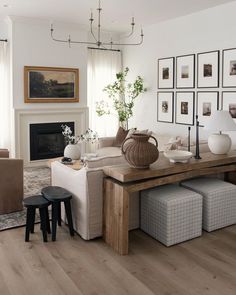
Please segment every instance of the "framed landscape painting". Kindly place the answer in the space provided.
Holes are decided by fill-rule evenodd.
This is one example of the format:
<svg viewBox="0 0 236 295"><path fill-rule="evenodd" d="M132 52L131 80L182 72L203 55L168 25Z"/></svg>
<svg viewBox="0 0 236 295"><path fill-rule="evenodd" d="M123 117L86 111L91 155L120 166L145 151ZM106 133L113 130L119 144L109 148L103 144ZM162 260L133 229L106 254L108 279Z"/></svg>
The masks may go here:
<svg viewBox="0 0 236 295"><path fill-rule="evenodd" d="M234 49L229 49L223 50L223 66L222 64L223 70L222 81L222 85L224 88L231 87L236 87L236 48L232 48Z"/></svg>
<svg viewBox="0 0 236 295"><path fill-rule="evenodd" d="M71 68L33 67L28 66L24 66L24 93L25 103L42 103L75 102L79 102L79 70Z"/></svg>
<svg viewBox="0 0 236 295"><path fill-rule="evenodd" d="M233 118L235 122L236 120L236 92L230 91L226 92L222 92L222 109L224 110L228 110L231 115L232 119Z"/></svg>
<svg viewBox="0 0 236 295"><path fill-rule="evenodd" d="M189 55L180 56L176 57L176 88L194 88L195 84L195 55L193 54Z"/></svg>
<svg viewBox="0 0 236 295"><path fill-rule="evenodd" d="M195 99L195 93L193 92L176 92L176 109L175 120L176 124L193 125L194 125L194 115L195 107L194 109Z"/></svg>
<svg viewBox="0 0 236 295"><path fill-rule="evenodd" d="M174 110L173 112L174 106L174 92L158 92L157 95L157 120L158 122L162 122L173 123L173 118Z"/></svg>
<svg viewBox="0 0 236 295"><path fill-rule="evenodd" d="M213 112L219 109L219 92L211 91L207 91L205 92L198 92L197 95L197 111L199 123L199 126L205 126L206 122L210 119Z"/></svg>
<svg viewBox="0 0 236 295"><path fill-rule="evenodd" d="M158 59L158 88L161 89L173 89L174 87L174 57L169 57L171 58L164 58Z"/></svg>
<svg viewBox="0 0 236 295"><path fill-rule="evenodd" d="M218 51L215 51L200 53L198 55L197 78L197 87L200 88L215 88L219 87L219 50L216 50Z"/></svg>

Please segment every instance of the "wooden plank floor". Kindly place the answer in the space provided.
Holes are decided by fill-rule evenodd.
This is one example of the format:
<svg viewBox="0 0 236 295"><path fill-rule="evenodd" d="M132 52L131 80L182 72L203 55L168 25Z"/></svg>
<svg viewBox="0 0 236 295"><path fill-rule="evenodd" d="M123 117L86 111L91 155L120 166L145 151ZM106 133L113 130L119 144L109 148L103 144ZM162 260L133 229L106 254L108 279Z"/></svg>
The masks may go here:
<svg viewBox="0 0 236 295"><path fill-rule="evenodd" d="M148 294L167 295L175 294L182 295L236 295L236 225L211 233L204 233L202 237L169 248L165 247L139 230L130 233L130 256L120 256L115 253L100 239L86 242L76 235L74 239L70 237L65 226L59 229L57 242L43 243L38 225L35 234L31 236L31 242L24 243L24 228L16 229L0 232L0 295L75 295L79 294L90 295L121 295L125 294L144 295Z"/></svg>

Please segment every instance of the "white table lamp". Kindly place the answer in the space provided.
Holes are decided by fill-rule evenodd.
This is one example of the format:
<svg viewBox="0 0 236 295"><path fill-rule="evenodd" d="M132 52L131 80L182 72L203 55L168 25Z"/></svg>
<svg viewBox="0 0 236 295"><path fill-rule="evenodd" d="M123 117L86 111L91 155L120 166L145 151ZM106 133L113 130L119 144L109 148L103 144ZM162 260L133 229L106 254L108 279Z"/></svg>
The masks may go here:
<svg viewBox="0 0 236 295"><path fill-rule="evenodd" d="M215 111L212 115L208 122L204 125L206 130L216 131L218 133L214 133L208 137L208 144L209 148L213 154L226 154L230 151L231 145L231 138L226 134L222 134L223 131L236 131L236 125L228 111L221 110L219 111Z"/></svg>

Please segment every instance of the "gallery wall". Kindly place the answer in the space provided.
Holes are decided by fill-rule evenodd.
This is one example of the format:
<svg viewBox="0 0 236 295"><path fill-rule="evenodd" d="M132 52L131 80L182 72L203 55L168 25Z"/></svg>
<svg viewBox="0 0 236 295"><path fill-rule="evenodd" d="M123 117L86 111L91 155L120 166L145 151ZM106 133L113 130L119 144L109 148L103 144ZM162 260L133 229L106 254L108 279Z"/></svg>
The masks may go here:
<svg viewBox="0 0 236 295"><path fill-rule="evenodd" d="M159 58L172 57L183 55L223 49L236 47L235 21L236 1L229 4L219 6L183 17L153 25L144 27L144 41L143 45L135 47L127 47L123 49L124 65L129 66L131 74L129 78L134 78L137 74L144 77L145 83L149 91L137 99L135 106L134 118L130 121L130 126L135 126L141 129L149 129L159 133L167 133L175 135L187 135L187 125L180 125L173 123L167 123L157 122L157 61ZM221 101L221 91L236 91L236 89L222 89L221 75L220 78L220 88L208 89L198 89L202 91L220 91L220 103ZM208 134L201 128L200 133L202 138L206 138ZM222 60L220 56L220 75L222 72ZM197 91L197 88L189 89L182 91ZM192 135L194 138L194 129L192 126ZM176 89L165 90L176 92ZM236 137L233 133L234 140L236 141Z"/></svg>

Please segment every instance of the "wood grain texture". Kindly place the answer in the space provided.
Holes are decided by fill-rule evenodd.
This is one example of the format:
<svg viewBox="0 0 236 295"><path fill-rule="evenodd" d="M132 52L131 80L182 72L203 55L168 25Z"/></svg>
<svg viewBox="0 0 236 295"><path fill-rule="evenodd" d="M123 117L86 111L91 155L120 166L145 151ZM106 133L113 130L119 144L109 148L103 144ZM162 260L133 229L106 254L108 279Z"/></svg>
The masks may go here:
<svg viewBox="0 0 236 295"><path fill-rule="evenodd" d="M85 241L78 236L71 238L68 234L68 230L64 225L58 229L58 238L56 242L43 243L39 227L37 224L31 243L24 243L24 228L9 230L0 233L0 295L7 295L91 295L181 295L235 295L236 285L236 225L210 233L204 232L202 237L167 248L138 229L130 233L130 256L119 256L100 239Z"/></svg>
<svg viewBox="0 0 236 295"><path fill-rule="evenodd" d="M109 179L105 179L104 182L105 189L104 200L104 211L103 215L104 221L103 235L106 242L108 244L119 253L122 255L128 254L128 237L129 203L129 196L123 187L118 185Z"/></svg>
<svg viewBox="0 0 236 295"><path fill-rule="evenodd" d="M109 176L121 182L128 182L146 179L163 176L167 175L180 173L184 171L198 170L204 168L214 167L222 165L227 165L231 164L236 163L236 151L232 151L232 152L226 155L215 155L209 152L201 154L202 160L197 160L193 158L186 164L180 163L170 163L168 159L164 157L163 153L160 153L159 159L155 163L151 165L149 169L138 169L129 167L129 165L123 165L104 167L104 173Z"/></svg>

